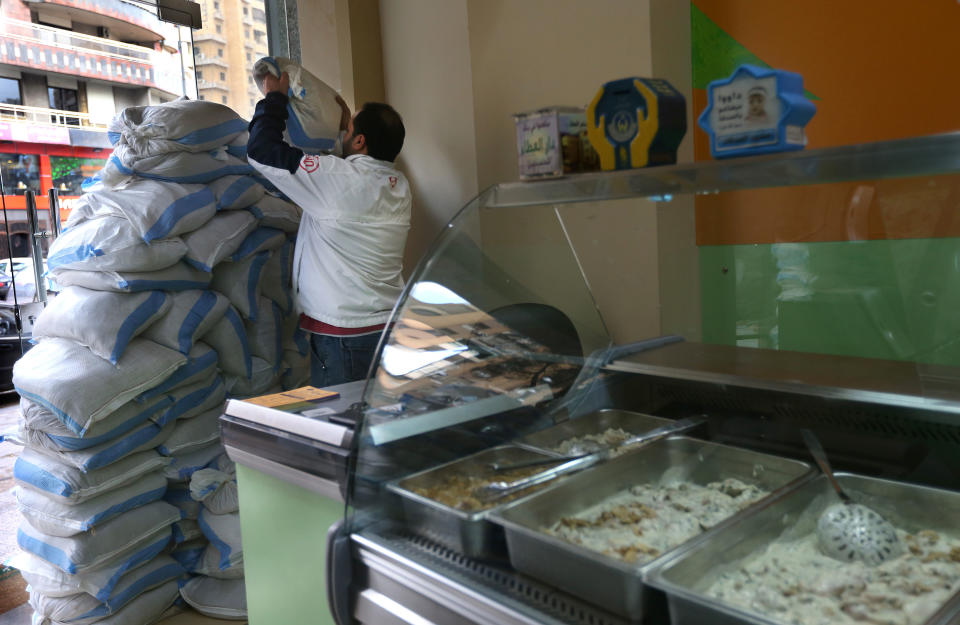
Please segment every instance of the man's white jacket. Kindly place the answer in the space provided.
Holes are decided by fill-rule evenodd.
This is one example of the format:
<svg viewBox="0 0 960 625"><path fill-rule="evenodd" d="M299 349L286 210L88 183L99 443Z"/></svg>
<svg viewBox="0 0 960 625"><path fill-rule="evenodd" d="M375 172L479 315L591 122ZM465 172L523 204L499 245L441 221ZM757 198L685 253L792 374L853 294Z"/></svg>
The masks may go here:
<svg viewBox="0 0 960 625"><path fill-rule="evenodd" d="M282 142L282 127L274 127L281 101L271 93L259 106L250 127L251 135L248 150L248 162L304 211L296 243L292 278L299 310L318 321L341 328L357 328L385 323L403 288L402 258L410 222L411 196L408 180L390 163L361 154L345 158L325 155L306 155Z"/></svg>

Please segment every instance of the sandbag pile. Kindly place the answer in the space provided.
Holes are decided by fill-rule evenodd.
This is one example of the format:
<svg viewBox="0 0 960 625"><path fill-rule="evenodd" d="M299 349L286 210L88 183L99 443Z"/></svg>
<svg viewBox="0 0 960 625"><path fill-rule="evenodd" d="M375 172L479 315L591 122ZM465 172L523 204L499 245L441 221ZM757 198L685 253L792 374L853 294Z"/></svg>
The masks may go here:
<svg viewBox="0 0 960 625"><path fill-rule="evenodd" d="M47 262L51 277L63 290L36 320L34 338L39 342L14 367L14 384L21 397L20 441L25 447L15 466L16 494L23 521L17 538L23 551L15 562L28 580L36 624L151 623L179 597L220 618L246 618L235 472L220 443L218 421L226 397L248 397L304 384L308 373L306 343L297 331L290 282L293 241L301 210L268 190L245 160L246 123L228 108L208 102L183 100L159 106L127 108L109 126L115 151L98 177L88 183L61 236L51 245Z"/></svg>

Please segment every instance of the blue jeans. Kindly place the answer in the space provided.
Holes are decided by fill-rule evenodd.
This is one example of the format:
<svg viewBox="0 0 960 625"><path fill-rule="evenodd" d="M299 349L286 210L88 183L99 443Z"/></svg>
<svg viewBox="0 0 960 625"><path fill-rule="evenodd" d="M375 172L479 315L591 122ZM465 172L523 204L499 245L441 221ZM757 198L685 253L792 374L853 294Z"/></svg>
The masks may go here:
<svg viewBox="0 0 960 625"><path fill-rule="evenodd" d="M311 385L320 388L326 387L366 378L381 334L378 332L354 337L337 337L310 333L310 357Z"/></svg>

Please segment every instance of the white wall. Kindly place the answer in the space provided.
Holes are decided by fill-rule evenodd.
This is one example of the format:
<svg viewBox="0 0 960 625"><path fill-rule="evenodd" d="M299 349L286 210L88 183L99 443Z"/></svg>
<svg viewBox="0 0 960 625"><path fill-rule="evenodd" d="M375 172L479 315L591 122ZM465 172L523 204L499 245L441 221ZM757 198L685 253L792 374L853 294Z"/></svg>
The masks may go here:
<svg viewBox="0 0 960 625"><path fill-rule="evenodd" d="M396 108L404 120L406 139L398 163L411 182L414 200L413 220L405 260L405 272L409 272L445 223L478 192L476 143L466 0L380 0L384 82L386 101Z"/></svg>

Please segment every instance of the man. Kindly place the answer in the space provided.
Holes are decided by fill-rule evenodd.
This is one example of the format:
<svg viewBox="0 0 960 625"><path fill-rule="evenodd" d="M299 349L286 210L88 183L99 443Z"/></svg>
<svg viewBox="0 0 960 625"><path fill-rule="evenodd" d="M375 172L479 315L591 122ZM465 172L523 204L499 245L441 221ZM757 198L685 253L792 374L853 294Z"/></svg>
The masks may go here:
<svg viewBox="0 0 960 625"><path fill-rule="evenodd" d="M283 141L287 112L289 78L285 72L279 79L269 74L264 82L265 98L259 102L249 127L248 159L251 164L304 211L296 243L292 278L300 319L300 327L310 333L311 357L311 385L323 387L366 378L380 335L403 288L402 257L410 222L411 196L408 182L393 164L402 146L405 132L400 116L387 104L367 103L351 118L346 104L338 98L344 113L341 122L343 158L331 155L307 155Z"/></svg>

